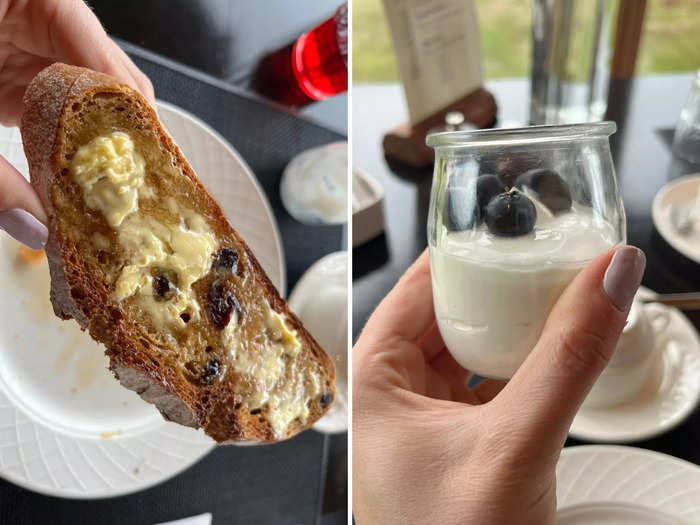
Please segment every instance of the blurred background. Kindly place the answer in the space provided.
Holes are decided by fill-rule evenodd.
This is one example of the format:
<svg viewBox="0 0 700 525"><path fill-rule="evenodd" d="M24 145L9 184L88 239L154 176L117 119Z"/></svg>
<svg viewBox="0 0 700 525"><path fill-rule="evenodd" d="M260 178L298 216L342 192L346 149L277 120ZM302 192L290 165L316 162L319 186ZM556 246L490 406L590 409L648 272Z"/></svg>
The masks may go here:
<svg viewBox="0 0 700 525"><path fill-rule="evenodd" d="M249 92L260 92L254 85L254 75L257 67L265 56L282 48L333 15L342 3L340 0L295 0L293 10L286 0L271 0L264 3L234 0L93 0L88 2L109 34L210 75ZM345 133L347 126L347 99L344 93L305 107L301 113L318 120L338 132Z"/></svg>
<svg viewBox="0 0 700 525"><path fill-rule="evenodd" d="M698 29L700 25L700 0L648 0L636 69L637 74L691 71L700 67L700 46L698 42ZM531 32L532 0L475 0L481 35L481 49L485 79L494 79L529 76L532 45ZM398 71L381 0L353 0L353 83L384 82L395 82L399 80ZM613 2L613 8L619 2Z"/></svg>

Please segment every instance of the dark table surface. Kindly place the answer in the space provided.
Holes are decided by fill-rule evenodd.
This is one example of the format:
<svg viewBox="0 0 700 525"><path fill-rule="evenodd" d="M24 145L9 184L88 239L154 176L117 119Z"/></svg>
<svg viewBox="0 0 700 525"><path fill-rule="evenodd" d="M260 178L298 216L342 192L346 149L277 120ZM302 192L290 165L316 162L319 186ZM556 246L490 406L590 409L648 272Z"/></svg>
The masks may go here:
<svg viewBox="0 0 700 525"><path fill-rule="evenodd" d="M265 2L217 0L90 1L110 33L149 48L155 54L120 41L138 65L152 79L157 97L186 109L212 126L233 145L254 171L270 201L283 239L289 291L311 263L328 253L344 249L346 235L341 227L308 227L293 220L282 207L278 190L281 171L295 154L312 147L345 138L346 117L343 97L310 107L299 114L271 104L249 92L247 80L258 57L285 44L330 15L341 1L337 0L301 0L291 9L285 0ZM39 495L0 480L0 524L153 524L211 511L214 524L334 524L347 523L347 434L329 436L309 431L289 441L265 447L219 447L195 465L169 481L130 496L88 501L66 500ZM177 60L201 71L184 67Z"/></svg>
<svg viewBox="0 0 700 525"><path fill-rule="evenodd" d="M343 0L294 0L293 4L287 0L266 0L262 2L243 0L89 0L88 2L102 22L109 34L196 69L247 91L252 91L252 74L261 58L293 41L301 34L333 15ZM347 96L340 95L303 108L301 113L317 119L338 132L347 133Z"/></svg>
<svg viewBox="0 0 700 525"><path fill-rule="evenodd" d="M700 172L700 167L675 159L669 150L675 124L692 84L692 73L638 77L631 81L619 81L612 86L608 118L617 122L618 131L610 140L628 220L628 242L643 249L647 256L647 267L642 284L659 292L700 291L700 266L674 251L656 232L651 217L651 203L656 192L670 180L685 174ZM432 168L416 172L388 166L380 145L385 132L408 119L401 88L397 85L355 85L353 89L353 162L377 178L385 189L384 216L386 233L353 251L353 332L356 339L370 314L410 264L427 246L426 227ZM700 465L700 409L678 427L657 438L633 444L673 455ZM499 125L526 124L528 116L529 83L526 79L487 82L486 87L495 95L499 108ZM696 327L700 328L700 312L692 312L687 314ZM584 444L570 438L567 445Z"/></svg>

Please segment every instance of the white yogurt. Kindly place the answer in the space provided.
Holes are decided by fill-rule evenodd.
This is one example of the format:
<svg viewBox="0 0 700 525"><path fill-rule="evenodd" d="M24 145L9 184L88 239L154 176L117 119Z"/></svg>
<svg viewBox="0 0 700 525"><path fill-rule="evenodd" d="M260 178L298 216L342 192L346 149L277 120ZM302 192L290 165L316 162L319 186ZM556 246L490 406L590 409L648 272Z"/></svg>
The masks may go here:
<svg viewBox="0 0 700 525"><path fill-rule="evenodd" d="M553 216L537 203L538 213L536 227L529 234L517 237L498 237L489 233L483 224L476 229L459 232L443 231L437 247L431 246L430 253L435 313L441 334L448 349L460 365L479 375L496 378L510 378L537 342L548 314L561 293L585 264L616 243L614 228L587 207L576 205L568 212Z"/></svg>

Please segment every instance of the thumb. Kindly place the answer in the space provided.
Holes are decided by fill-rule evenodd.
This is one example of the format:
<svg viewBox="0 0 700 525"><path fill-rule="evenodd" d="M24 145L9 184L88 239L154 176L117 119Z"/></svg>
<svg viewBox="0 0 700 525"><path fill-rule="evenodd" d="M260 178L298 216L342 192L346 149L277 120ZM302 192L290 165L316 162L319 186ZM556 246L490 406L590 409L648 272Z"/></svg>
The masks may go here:
<svg viewBox="0 0 700 525"><path fill-rule="evenodd" d="M512 407L517 407L516 416L527 429L530 436L536 436L545 450L562 445L578 408L613 354L636 292L643 276L646 260L642 251L629 245L601 254L581 271L564 292L549 315L542 334L534 349L499 396Z"/></svg>
<svg viewBox="0 0 700 525"><path fill-rule="evenodd" d="M28 182L7 160L0 156L0 227L17 240L33 249L42 249L46 243L48 232L45 224L47 220L46 214L36 193Z"/></svg>

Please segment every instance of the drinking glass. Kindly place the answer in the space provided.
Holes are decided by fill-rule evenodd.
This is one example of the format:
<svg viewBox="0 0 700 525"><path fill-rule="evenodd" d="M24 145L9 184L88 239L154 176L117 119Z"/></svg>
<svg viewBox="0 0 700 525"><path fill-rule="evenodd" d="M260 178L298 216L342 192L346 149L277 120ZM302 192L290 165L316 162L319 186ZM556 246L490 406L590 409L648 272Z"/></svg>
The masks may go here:
<svg viewBox="0 0 700 525"><path fill-rule="evenodd" d="M428 233L435 314L440 331L447 348L460 365L481 376L504 379L511 377L535 345L553 305L576 274L597 255L626 240L625 217L609 146L609 136L617 129L612 121L586 124L440 133L427 136L427 144L435 149L435 164L428 223Z"/></svg>
<svg viewBox="0 0 700 525"><path fill-rule="evenodd" d="M674 133L673 150L677 156L693 163L700 163L700 70L697 70L689 96L682 110Z"/></svg>
<svg viewBox="0 0 700 525"><path fill-rule="evenodd" d="M607 96L610 74L609 64L610 48L610 20L615 3L608 0L534 0L532 15L532 32L533 44L531 74L531 95L530 124L558 124L599 121L603 118L607 105Z"/></svg>

